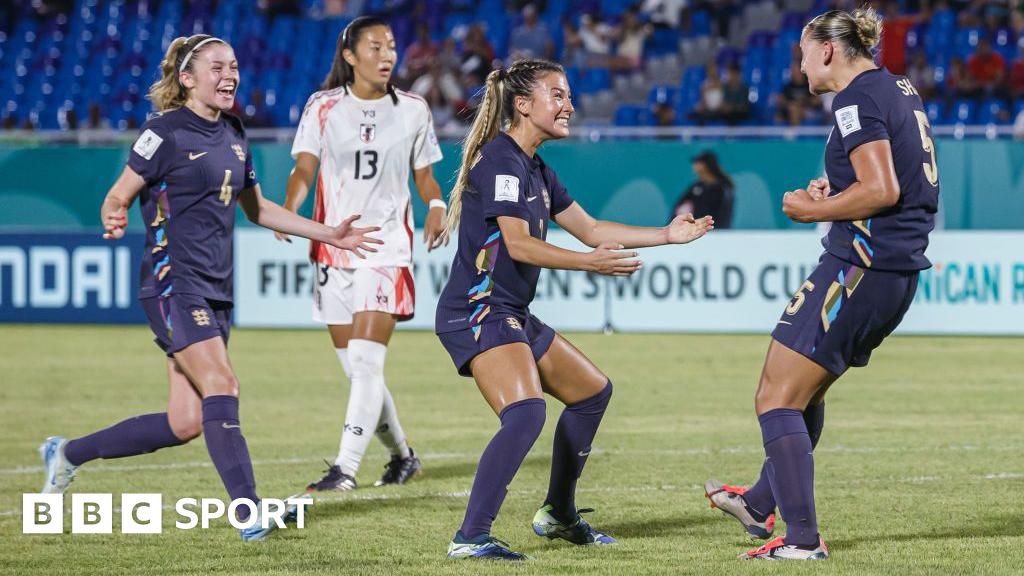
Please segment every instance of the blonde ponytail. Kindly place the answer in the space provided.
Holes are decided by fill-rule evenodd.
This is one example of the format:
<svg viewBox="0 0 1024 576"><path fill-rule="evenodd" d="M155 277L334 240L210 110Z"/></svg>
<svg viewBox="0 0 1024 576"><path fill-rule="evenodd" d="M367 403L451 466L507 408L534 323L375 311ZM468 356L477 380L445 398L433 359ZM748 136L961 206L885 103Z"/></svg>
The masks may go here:
<svg viewBox="0 0 1024 576"><path fill-rule="evenodd" d="M188 90L181 83L179 77L180 73L187 70L191 71L195 55L201 52L205 46L199 46L203 41L212 39L216 42L225 43L208 35L199 34L188 37L178 37L173 40L160 64L161 78L150 86L147 97L160 112L184 106L188 98ZM193 49L192 59L181 68L185 58Z"/></svg>
<svg viewBox="0 0 1024 576"><path fill-rule="evenodd" d="M856 26L857 35L862 45L870 52L877 46L880 40L882 32L882 23L881 18L877 12L871 7L857 9L852 12L852 17Z"/></svg>
<svg viewBox="0 0 1024 576"><path fill-rule="evenodd" d="M490 72L486 79L483 97L470 130L463 143L462 161L454 187L449 195L447 221L444 233L446 237L450 236L457 230L461 213L462 194L468 185L469 172L479 159L479 152L482 146L496 137L501 128L503 93L503 70L495 70Z"/></svg>

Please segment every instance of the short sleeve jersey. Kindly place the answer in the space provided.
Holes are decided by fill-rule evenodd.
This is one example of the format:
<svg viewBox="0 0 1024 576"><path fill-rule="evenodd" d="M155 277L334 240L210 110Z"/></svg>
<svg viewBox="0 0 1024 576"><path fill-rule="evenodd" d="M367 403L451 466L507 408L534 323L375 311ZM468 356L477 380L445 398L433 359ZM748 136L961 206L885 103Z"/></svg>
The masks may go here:
<svg viewBox="0 0 1024 576"><path fill-rule="evenodd" d="M826 147L825 164L832 194L841 193L858 180L849 157L857 147L872 141L889 140L901 196L896 205L868 219L834 222L822 242L827 251L837 257L856 265L879 270L910 271L928 268L931 264L925 256L929 233L934 227L934 215L938 208L939 186L935 147L930 126L920 96L906 77L893 75L882 67L861 73L843 90L836 95L833 104L834 124Z"/></svg>
<svg viewBox="0 0 1024 576"><path fill-rule="evenodd" d="M511 137L502 132L493 140L482 147L479 159L470 170L468 186L463 192L457 247L448 282L439 299L436 315L436 333L442 333L478 327L484 320L512 316L521 318L526 315L535 294L541 268L512 260L509 255L496 219L503 216L518 218L528 222L531 236L545 241L550 220L575 202L555 174L538 155L528 156Z"/></svg>
<svg viewBox="0 0 1024 576"><path fill-rule="evenodd" d="M128 166L146 181L140 197L140 208L146 229L146 247L141 265L140 298L186 293L231 303L233 296L233 233L238 193L257 184L250 150L241 120L225 113L217 121L208 121L184 107L155 116L145 123L129 154Z"/></svg>
<svg viewBox="0 0 1024 576"><path fill-rule="evenodd" d="M373 235L384 242L375 253L366 253L366 259L355 258L350 252L318 242L311 242L310 257L314 262L342 268L396 266L411 266L414 225L409 184L410 169L419 170L441 160L442 154L435 134L429 107L420 96L397 90L398 104L394 103L390 95L374 100L362 100L343 88L313 93L308 101L298 127L291 152L293 158L304 152L317 156L319 163L313 219L333 227L352 214L361 214L358 226L380 226L381 230Z"/></svg>

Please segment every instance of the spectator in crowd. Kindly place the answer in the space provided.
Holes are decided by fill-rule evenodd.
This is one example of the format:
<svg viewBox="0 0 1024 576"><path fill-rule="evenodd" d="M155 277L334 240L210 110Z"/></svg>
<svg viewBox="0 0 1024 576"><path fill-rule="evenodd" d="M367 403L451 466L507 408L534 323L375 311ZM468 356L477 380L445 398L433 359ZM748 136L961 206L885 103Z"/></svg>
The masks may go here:
<svg viewBox="0 0 1024 576"><path fill-rule="evenodd" d="M1012 98L1017 99L1024 98L1024 53L1020 53L1016 59L1012 64L1010 72L1009 89Z"/></svg>
<svg viewBox="0 0 1024 576"><path fill-rule="evenodd" d="M86 128L92 130L107 130L111 128L110 120L103 116L102 110L99 104L95 102L91 102L88 107L88 118Z"/></svg>
<svg viewBox="0 0 1024 576"><path fill-rule="evenodd" d="M528 4L522 10L523 23L512 30L509 41L510 59L514 60L523 57L541 58L552 59L554 55L554 43L550 32L544 23L539 20L537 10L533 4Z"/></svg>
<svg viewBox="0 0 1024 576"><path fill-rule="evenodd" d="M660 28L679 29L681 21L681 14L686 5L686 0L643 0L640 11L647 16L647 20L656 27Z"/></svg>
<svg viewBox="0 0 1024 576"><path fill-rule="evenodd" d="M612 29L605 23L600 21L591 14L583 14L580 20L581 24L579 34L585 55L586 62L588 66L603 67L608 66L611 49L611 43Z"/></svg>
<svg viewBox="0 0 1024 576"><path fill-rule="evenodd" d="M879 63L894 74L904 74L907 67L906 40L909 30L924 20L922 15L902 13L898 2L890 1L886 2L882 11L883 19L883 30L880 42L880 52Z"/></svg>
<svg viewBox="0 0 1024 576"><path fill-rule="evenodd" d="M796 126L801 125L805 120L811 101L807 80L797 64L791 64L789 69L790 75L789 80L776 99L776 120L781 123Z"/></svg>
<svg viewBox="0 0 1024 576"><path fill-rule="evenodd" d="M416 27L416 40L408 46L404 54L402 79L405 85L411 85L430 68L431 62L437 58L439 52L437 44L432 40L429 25L421 20Z"/></svg>
<svg viewBox="0 0 1024 576"><path fill-rule="evenodd" d="M734 201L734 185L732 180L721 168L716 154L711 151L705 151L692 159L691 166L697 180L690 185L675 204L670 220L676 216L691 213L697 218L710 215L714 220L717 229L731 229Z"/></svg>
<svg viewBox="0 0 1024 576"><path fill-rule="evenodd" d="M670 102L659 101L655 103L652 110L654 125L660 127L670 127L676 125L676 111Z"/></svg>
<svg viewBox="0 0 1024 576"><path fill-rule="evenodd" d="M979 40L976 52L970 56L967 62L967 70L982 94L986 96L1000 96L1005 94L1006 63L1002 56L993 50L989 38L983 37Z"/></svg>
<svg viewBox="0 0 1024 576"><path fill-rule="evenodd" d="M740 68L737 63L731 63L727 69L726 80L723 87L723 99L721 111L721 117L730 125L735 125L745 121L750 117L749 87L743 82Z"/></svg>
<svg viewBox="0 0 1024 576"><path fill-rule="evenodd" d="M720 118L723 110L724 96L724 90L717 66L713 63L707 65L706 77L701 87L701 97L691 117L702 125L706 122Z"/></svg>
<svg viewBox="0 0 1024 576"><path fill-rule="evenodd" d="M945 80L945 90L947 99L962 98L977 98L981 95L981 90L973 76L969 73L962 59L958 57L954 57L951 61Z"/></svg>
<svg viewBox="0 0 1024 576"><path fill-rule="evenodd" d="M443 126L449 123L455 114L456 107L462 104L463 94L462 87L452 71L444 67L438 60L434 60L426 73L421 75L412 85L411 91L421 96L426 100L432 111L434 121L437 126Z"/></svg>
<svg viewBox="0 0 1024 576"><path fill-rule="evenodd" d="M613 36L616 42L615 58L612 67L617 70L633 70L640 67L643 59L643 52L645 40L652 34L652 27L641 22L635 9L631 8L624 12L620 25L613 30Z"/></svg>
<svg viewBox="0 0 1024 576"><path fill-rule="evenodd" d="M913 85L918 91L922 99L926 102L935 97L937 92L936 90L935 71L933 67L928 63L926 54L920 50L915 52L907 69L906 75Z"/></svg>
<svg viewBox="0 0 1024 576"><path fill-rule="evenodd" d="M462 73L472 75L478 79L478 83L482 84L485 77L492 70L492 64L496 57L494 49L486 38L483 28L480 24L474 24L469 29L463 42L460 66Z"/></svg>
<svg viewBox="0 0 1024 576"><path fill-rule="evenodd" d="M565 66L578 68L586 66L587 62L587 57L583 42L578 29L575 25L572 18L568 16L564 16L561 21L562 25L563 39L563 52L560 60Z"/></svg>

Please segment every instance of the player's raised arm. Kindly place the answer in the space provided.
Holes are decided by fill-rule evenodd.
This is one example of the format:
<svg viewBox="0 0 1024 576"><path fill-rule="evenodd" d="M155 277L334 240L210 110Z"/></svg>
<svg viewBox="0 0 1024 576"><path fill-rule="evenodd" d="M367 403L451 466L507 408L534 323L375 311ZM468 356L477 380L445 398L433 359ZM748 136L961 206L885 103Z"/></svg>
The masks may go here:
<svg viewBox="0 0 1024 576"><path fill-rule="evenodd" d="M354 215L346 219L337 227L331 227L300 216L265 198L261 193L259 183L252 187L244 189L239 196L239 201L243 211L251 222L272 230L330 244L339 248L352 251L358 258L364 258L363 252L377 252L373 245L383 244L381 240L368 236L368 234L378 231L380 227L368 227L364 228L352 226L353 222L358 219L360 215Z"/></svg>
<svg viewBox="0 0 1024 576"><path fill-rule="evenodd" d="M783 210L789 218L799 222L820 222L849 221L871 218L880 212L897 204L900 197L900 188L895 169L890 142L885 138L860 145L850 153L849 159L858 180L841 193L816 201L813 190L798 190L786 193L783 202Z"/></svg>
<svg viewBox="0 0 1024 576"><path fill-rule="evenodd" d="M127 165L117 180L112 186L108 192L101 207L101 220L104 228L103 239L116 240L124 236L127 225L127 211L141 192L145 186L145 180Z"/></svg>
<svg viewBox="0 0 1024 576"><path fill-rule="evenodd" d="M695 220L692 214L677 215L666 227L637 227L610 221L598 220L589 215L579 204L575 202L553 218L564 229L583 243L591 247L595 247L605 243L612 242L619 244L626 248L650 247L671 244L685 244L700 238L714 227L714 221L710 215Z"/></svg>

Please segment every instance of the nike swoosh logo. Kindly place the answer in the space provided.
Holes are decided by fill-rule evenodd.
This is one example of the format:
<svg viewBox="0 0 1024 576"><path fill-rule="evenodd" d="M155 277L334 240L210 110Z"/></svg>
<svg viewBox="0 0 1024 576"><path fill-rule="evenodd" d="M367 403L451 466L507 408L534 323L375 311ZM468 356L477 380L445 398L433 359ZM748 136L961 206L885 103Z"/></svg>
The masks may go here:
<svg viewBox="0 0 1024 576"><path fill-rule="evenodd" d="M207 154L208 152L209 151L205 152L202 152L197 154L191 153L189 153L189 160L195 160Z"/></svg>
<svg viewBox="0 0 1024 576"><path fill-rule="evenodd" d="M537 198L536 194L535 196L531 197L527 197L527 201L530 202L531 202Z"/></svg>
<svg viewBox="0 0 1024 576"><path fill-rule="evenodd" d="M587 457L592 452L589 450L584 450L586 451L582 451L578 452L578 456L583 457Z"/></svg>
<svg viewBox="0 0 1024 576"><path fill-rule="evenodd" d="M233 425L226 423L228 422L223 422L221 426L225 429L232 429L241 428L240 424Z"/></svg>
<svg viewBox="0 0 1024 576"><path fill-rule="evenodd" d="M781 320L776 324L779 324L792 325L790 322L782 320Z"/></svg>

